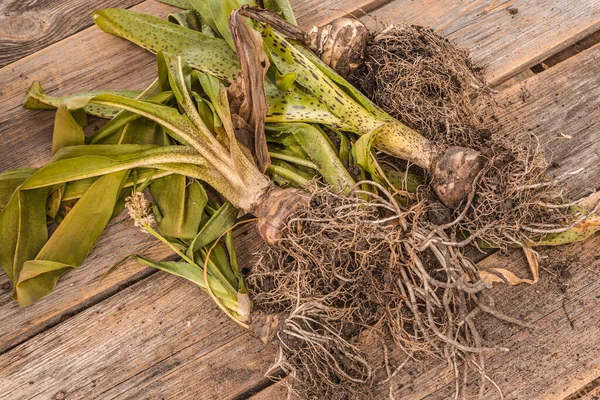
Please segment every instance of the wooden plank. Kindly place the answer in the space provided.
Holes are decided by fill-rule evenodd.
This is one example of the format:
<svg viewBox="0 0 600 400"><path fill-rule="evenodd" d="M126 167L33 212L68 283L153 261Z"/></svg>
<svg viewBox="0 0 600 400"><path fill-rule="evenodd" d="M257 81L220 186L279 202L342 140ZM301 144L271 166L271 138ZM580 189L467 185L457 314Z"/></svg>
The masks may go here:
<svg viewBox="0 0 600 400"><path fill-rule="evenodd" d="M520 83L509 88L500 95L498 100L505 112L500 116L504 129L528 131L538 137L551 163L550 172L555 177L584 168L579 174L570 178L567 186L573 197L583 196L600 187L600 98L600 44L590 49Z"/></svg>
<svg viewBox="0 0 600 400"><path fill-rule="evenodd" d="M425 0L397 0L373 12L371 16L378 21L386 22L417 24L431 26L460 45L470 50L473 58L487 69L488 80L494 84L498 84L521 71L534 65L592 33L600 29L600 9L596 0L583 0L575 2L567 0L475 0L447 1ZM517 14L512 14L509 10L517 10ZM371 19L371 26L376 23Z"/></svg>
<svg viewBox="0 0 600 400"><path fill-rule="evenodd" d="M53 94L70 93L101 88L122 88L126 85L133 89L142 89L152 81L156 74L154 66L155 60L151 54L140 49L136 46L104 33L94 26L55 44L19 61L0 69L0 81L4 83L0 88L0 135L3 139L1 170L23 166L40 166L50 157L51 136L54 116L52 112L24 110L21 105L25 94L32 82L40 81L48 92ZM148 1L132 8L139 11L165 17L173 8L154 1Z"/></svg>
<svg viewBox="0 0 600 400"><path fill-rule="evenodd" d="M542 280L537 285L512 287L496 286L492 292L500 311L523 318L536 323L538 327L532 332L491 319L484 320L481 325L486 327L487 336L497 338L499 345L513 349L510 353L490 357L487 362L491 376L497 379L507 399L563 399L600 376L600 331L598 306L600 297L600 234L587 242L542 251ZM572 196L582 196L591 188L600 188L600 44L499 93L498 99L503 109L499 116L506 130L517 129L530 130L546 145L556 164L551 170L555 176L584 167L582 172L563 183ZM425 363L410 366L396 383L397 398L432 399L452 398L454 394L453 374L437 363ZM526 263L521 253L517 250L509 255L494 255L481 262L482 266L507 268L527 276ZM277 389L270 389L266 394L256 394L258 399L284 399L284 395L269 397ZM385 398L387 387L373 398ZM522 87L527 89L529 97L523 102ZM485 398L497 398L494 391L490 389ZM572 135L572 139L563 138L560 133Z"/></svg>
<svg viewBox="0 0 600 400"><path fill-rule="evenodd" d="M48 327L58 323L65 317L117 292L129 281L135 281L151 274L153 270L140 267L136 262L128 262L100 282L102 275L113 265L129 254L134 253L147 254L151 257L161 259L170 255L171 251L148 235L130 227L127 216L123 214L113 221L99 240L97 247L100 251L93 251L82 267L77 270L65 275L52 293L33 306L23 309L11 300L11 286L5 274L0 274L0 318L3 322L0 326L0 353L24 341Z"/></svg>
<svg viewBox="0 0 600 400"><path fill-rule="evenodd" d="M583 244L575 244L559 249L543 250L542 254L548 258L541 263L543 278L536 286L505 287L497 286L492 291L498 309L503 312L519 316L535 324L536 328L532 331L501 323L491 318L485 318L480 321L486 338L496 338L495 343L510 349L510 353L498 354L486 358L487 373L499 383L506 399L562 399L575 392L600 375L600 328L598 324L598 300L600 296L600 280L598 276L600 261L597 250L600 245L600 236L597 235ZM412 379L405 374L398 383L397 398L451 399L454 395L454 381L444 366L423 364L413 367ZM484 261L484 266L517 268L525 263L521 255L516 253L507 258L492 257ZM498 394L495 389L490 389L485 394L484 399L498 399Z"/></svg>
<svg viewBox="0 0 600 400"><path fill-rule="evenodd" d="M271 359L272 349L267 348L226 317L207 295L194 285L167 274L160 273L153 279L146 279L0 356L2 371L0 378L0 398L12 399L51 398L88 399L94 398L113 399L165 398L222 399L234 397L244 392L250 382L260 380Z"/></svg>
<svg viewBox="0 0 600 400"><path fill-rule="evenodd" d="M154 57L147 52L122 40L103 33L95 27L91 27L0 70L0 136L2 140L0 170L28 166L40 166L49 158L50 152L53 117L53 112L24 110L21 106L22 99L31 82L39 80L50 93L64 93L101 88L122 88L127 85L132 88L143 88L155 77ZM99 283L100 278L108 268L130 253L147 253L154 258L161 259L172 255L170 251L134 229L122 224L127 219L124 215L111 224L98 243L95 250L82 268L65 275L59 282L55 292L34 306L23 310L10 301L10 285L4 273L0 271L0 318L8 323L0 324L0 353L55 324L64 318L116 292L121 287L149 275L151 270L145 270L131 263ZM164 17L175 9L155 1L147 1L132 9ZM327 15L310 17L298 14L307 23L316 23ZM346 7L350 7L352 1L346 1ZM66 59L65 55L78 55ZM362 7L366 2L358 2Z"/></svg>
<svg viewBox="0 0 600 400"><path fill-rule="evenodd" d="M263 390L249 398L249 400L274 400L283 399L281 400L287 399L288 392L286 386L280 383L276 383L271 385L267 388Z"/></svg>
<svg viewBox="0 0 600 400"><path fill-rule="evenodd" d="M290 0L299 25L304 27L308 27L314 25L321 25L336 18L349 15L361 15L392 1L393 0Z"/></svg>
<svg viewBox="0 0 600 400"><path fill-rule="evenodd" d="M50 0L45 0L33 2L24 2L20 0L7 0L0 3L0 46L3 50L0 54L0 67L7 65L74 34L92 25L91 15L94 10L113 7L128 8L140 3L144 0L104 0L92 2L81 0L70 0L58 2ZM300 24L309 24L319 19L319 14L325 12L331 16L340 16L346 14L347 10L362 9L367 12L375 6L387 1L354 0L334 1L296 0L291 3L298 14Z"/></svg>
<svg viewBox="0 0 600 400"><path fill-rule="evenodd" d="M84 327L86 323L85 324L85 320L78 320L79 326L79 328ZM180 295L181 297L185 297L188 295L184 292L181 292ZM150 59L149 57L148 65L151 65L152 61L151 57ZM136 78L132 76L128 76L130 77L125 77L128 78ZM69 87L71 85L65 85L65 87ZM24 130L26 131L19 131L22 133L28 131ZM136 71L136 74L139 74L139 71ZM2 70L1 69L0 72L0 76L2 72ZM57 327L58 329L59 327L64 324L62 324ZM34 127L30 127L31 129L36 128ZM5 164L8 165L13 166L15 165ZM121 77L121 78L118 79L126 79ZM83 77L78 78L81 79L83 79ZM48 139L49 138L44 139L47 141ZM43 335L39 335L41 336L45 335L45 332ZM33 363L34 362L30 360L30 362L31 362ZM154 278L150 280L154 280ZM50 332L52 331L47 331ZM79 36L78 34L77 36ZM67 40L69 40L68 38ZM17 132L19 132L18 130ZM3 152L4 153L4 149ZM4 156L4 154L2 155ZM76 316L75 318L77 318ZM21 348L20 346L19 348ZM7 153L8 155L8 152Z"/></svg>
<svg viewBox="0 0 600 400"><path fill-rule="evenodd" d="M84 29L93 24L91 17L93 11L100 8L119 7L128 8L141 2L143 0L104 0L91 2L84 0L74 0L60 1L46 0L31 2L26 2L19 0L6 0L0 3L0 46L3 50L0 54L0 67L7 65Z"/></svg>
<svg viewBox="0 0 600 400"><path fill-rule="evenodd" d="M49 88L71 88L76 91L93 89L99 86L118 87L122 85L110 86L111 80L128 79L134 87L140 88L152 81L154 72L151 68L155 58L131 45L103 34L94 26L0 70L2 84L0 91L3 98L0 104L0 135L3 141L0 170L25 166L39 166L49 157L53 119L53 112L23 110L20 105L27 86L34 80L47 82ZM118 291L122 287L151 274L152 270L139 267L136 263L129 263L99 283L104 273L126 255L139 252L160 259L170 256L172 252L127 223L127 216L123 214L112 222L98 242L96 248L82 267L64 276L53 293L32 307L23 309L10 300L10 285L4 273L0 274L3 289L0 295L0 318L6 322L0 325L0 352L10 348L60 321L64 318ZM90 55L94 53L101 59L108 58L119 61L129 72L116 72L99 67ZM157 15L166 16L173 8L154 2L136 8ZM72 57L73 63L65 62L65 55L81 54L81 58ZM117 56L129 52L135 53L126 58ZM94 40L99 35L105 37L106 41ZM64 81L60 78L68 73L70 79ZM77 63L81 68L74 68ZM22 125L26 130L19 130Z"/></svg>
<svg viewBox="0 0 600 400"><path fill-rule="evenodd" d="M506 398L521 399L563 398L575 392L600 375L600 344L595 338L600 337L598 302L600 295L600 255L600 235L585 243L542 251L542 281L538 285L509 288L501 286L493 290L500 311L510 313L534 322L539 326L532 332L492 320L481 323L486 326L487 336L498 338L501 345L512 349L511 353L494 355L487 360L490 376L498 378ZM529 129L540 138L541 143L546 143L557 164L552 173L557 174L584 168L582 172L563 184L575 197L600 186L600 121L596 113L600 108L600 80L599 76L600 44L521 83L531 94L524 103L520 86L510 88L499 95L506 110L500 117L506 129ZM405 377L397 394L399 398L449 398L455 394L451 377L443 367L433 368L427 363L414 368L412 380ZM481 262L483 266L519 269L525 275L523 255L517 252L509 256L495 255ZM559 135L566 128L574 139L566 139ZM495 398L494 391L490 390L485 398Z"/></svg>

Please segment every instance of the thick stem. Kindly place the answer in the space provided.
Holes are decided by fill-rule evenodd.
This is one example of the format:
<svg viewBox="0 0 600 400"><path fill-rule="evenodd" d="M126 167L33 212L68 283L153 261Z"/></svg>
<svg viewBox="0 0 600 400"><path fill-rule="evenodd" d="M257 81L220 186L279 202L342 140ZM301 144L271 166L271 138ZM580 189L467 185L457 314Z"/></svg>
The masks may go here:
<svg viewBox="0 0 600 400"><path fill-rule="evenodd" d="M401 123L396 121L385 124L375 132L374 146L378 149L399 158L407 160L423 168L432 175L432 185L439 199L447 206L455 209L460 203L471 191L476 176L483 167L483 158L478 151L468 148L453 146L443 149L439 148L416 131Z"/></svg>
<svg viewBox="0 0 600 400"><path fill-rule="evenodd" d="M430 172L439 150L436 146L416 131L398 121L392 121L383 125L376 130L373 144L375 148L391 155L411 162Z"/></svg>

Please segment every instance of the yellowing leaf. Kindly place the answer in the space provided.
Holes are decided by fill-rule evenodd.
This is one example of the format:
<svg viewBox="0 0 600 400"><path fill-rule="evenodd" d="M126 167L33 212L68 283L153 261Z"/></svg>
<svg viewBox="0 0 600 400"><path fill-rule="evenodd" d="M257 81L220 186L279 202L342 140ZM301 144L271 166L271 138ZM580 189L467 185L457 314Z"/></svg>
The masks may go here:
<svg viewBox="0 0 600 400"><path fill-rule="evenodd" d="M511 285L516 285L524 283L532 285L538 282L539 276L539 266L537 254L536 252L528 248L524 247L523 250L527 259L532 275L532 279L521 278L517 276L512 272L504 268L492 268L478 272L479 277L484 281L491 283L499 282L500 283L505 283Z"/></svg>
<svg viewBox="0 0 600 400"><path fill-rule="evenodd" d="M55 232L37 254L25 259L16 284L14 296L21 306L29 306L53 290L60 276L66 272L81 265L94 246L110 219L121 189L127 178L128 171L123 171L103 176L93 183L64 219Z"/></svg>

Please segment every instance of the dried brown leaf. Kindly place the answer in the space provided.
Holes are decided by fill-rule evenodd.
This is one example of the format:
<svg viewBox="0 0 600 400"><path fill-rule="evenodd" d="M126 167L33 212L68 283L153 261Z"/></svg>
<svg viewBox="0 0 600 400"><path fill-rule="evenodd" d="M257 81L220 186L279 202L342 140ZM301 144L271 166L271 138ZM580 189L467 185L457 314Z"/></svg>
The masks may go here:
<svg viewBox="0 0 600 400"><path fill-rule="evenodd" d="M249 27L244 18L240 16L238 11L234 11L230 17L229 22L242 71L241 78L241 94L239 84L232 85L234 93L233 97L239 100L239 96L243 95L243 99L239 105L239 109L232 113L239 115L254 130L253 143L253 149L258 168L264 173L268 167L270 162L264 128L266 115L268 110L267 100L264 88L264 80L270 64L263 47L263 41L261 35ZM243 129L238 133L244 133Z"/></svg>

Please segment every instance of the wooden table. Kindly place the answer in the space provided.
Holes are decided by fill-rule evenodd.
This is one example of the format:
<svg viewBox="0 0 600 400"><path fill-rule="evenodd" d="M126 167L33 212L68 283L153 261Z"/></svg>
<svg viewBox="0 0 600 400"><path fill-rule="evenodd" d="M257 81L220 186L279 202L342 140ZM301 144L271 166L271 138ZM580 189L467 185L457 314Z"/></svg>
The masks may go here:
<svg viewBox="0 0 600 400"><path fill-rule="evenodd" d="M85 266L64 276L53 293L34 306L22 310L10 300L10 284L2 273L0 283L0 399L154 399L165 398L216 399L284 399L286 394L278 387L262 376L274 357L274 347L262 345L225 317L203 292L183 280L129 263L100 282L99 278L124 255L138 251L160 260L172 256L169 250L130 226L123 214L112 222ZM551 172L554 176L583 167L583 171L563 183L572 197L600 187L600 47L598 44L600 26L600 2L596 0L394 0L294 0L293 4L302 26L324 23L346 12L361 16L363 10L371 13L364 22L404 22L428 25L470 50L476 61L487 68L488 80L500 89L501 119L506 128L526 127L540 138L553 162ZM94 8L127 7L165 17L172 9L153 0L76 0L24 2L17 0L2 0L0 10L0 169L42 165L50 156L53 113L23 110L20 105L30 83L39 79L51 95L100 88L144 88L154 77L154 56L94 28L89 14ZM506 399L558 399L599 398L600 362L600 234L584 243L542 251L542 278L537 286L494 287L498 309L536 323L537 329L528 330L491 320L485 322L487 334L512 351L488 357L489 374L499 383ZM412 367L394 387L397 399L453 398L452 376L444 366L423 364ZM503 255L495 254L480 262L486 265L522 269L523 257L517 252ZM250 229L237 231L241 260L245 260L257 245L256 234ZM485 398L498 398L497 392L489 389ZM385 391L372 397L387 399Z"/></svg>

